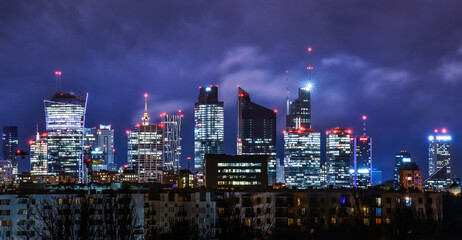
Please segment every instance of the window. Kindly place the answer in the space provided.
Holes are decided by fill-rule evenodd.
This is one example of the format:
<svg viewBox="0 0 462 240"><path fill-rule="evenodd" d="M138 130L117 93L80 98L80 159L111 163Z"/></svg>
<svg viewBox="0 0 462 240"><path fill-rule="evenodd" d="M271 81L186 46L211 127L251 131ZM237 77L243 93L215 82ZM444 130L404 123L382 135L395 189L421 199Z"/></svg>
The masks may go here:
<svg viewBox="0 0 462 240"><path fill-rule="evenodd" d="M386 212L387 214L391 214L391 208L386 208Z"/></svg>
<svg viewBox="0 0 462 240"><path fill-rule="evenodd" d="M257 208L257 214L260 214L261 213L261 209L259 208Z"/></svg>
<svg viewBox="0 0 462 240"><path fill-rule="evenodd" d="M382 215L382 213L381 208L376 208L376 217L381 217Z"/></svg>
<svg viewBox="0 0 462 240"><path fill-rule="evenodd" d="M391 198L386 198L386 202L387 204L391 204Z"/></svg>
<svg viewBox="0 0 462 240"><path fill-rule="evenodd" d="M378 197L376 199L376 203L378 207L381 207L382 205L382 198Z"/></svg>
<svg viewBox="0 0 462 240"><path fill-rule="evenodd" d="M297 206L300 206L301 204L301 198L297 198Z"/></svg>
<svg viewBox="0 0 462 240"><path fill-rule="evenodd" d="M421 198L419 198L418 201L419 204L422 204L423 203L423 199Z"/></svg>
<svg viewBox="0 0 462 240"><path fill-rule="evenodd" d="M258 204L261 203L261 198L259 197L258 196L257 200L256 200Z"/></svg>
<svg viewBox="0 0 462 240"><path fill-rule="evenodd" d="M380 225L381 224L381 220L383 219L380 218L376 218L376 225Z"/></svg>
<svg viewBox="0 0 462 240"><path fill-rule="evenodd" d="M266 198L266 203L271 203L271 198L269 197Z"/></svg>

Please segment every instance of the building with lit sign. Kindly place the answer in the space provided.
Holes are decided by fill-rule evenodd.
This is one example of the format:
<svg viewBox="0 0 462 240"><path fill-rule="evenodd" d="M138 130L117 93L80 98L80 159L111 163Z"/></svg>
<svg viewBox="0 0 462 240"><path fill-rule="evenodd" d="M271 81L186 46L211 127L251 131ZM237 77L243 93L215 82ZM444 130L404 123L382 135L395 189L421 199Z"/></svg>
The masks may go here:
<svg viewBox="0 0 462 240"><path fill-rule="evenodd" d="M180 109L177 114L167 114L165 113L161 114L161 124L163 127L163 140L164 138L163 147L163 160L164 170L178 172L181 168L180 163L182 147L182 133L183 115Z"/></svg>
<svg viewBox="0 0 462 240"><path fill-rule="evenodd" d="M327 184L336 188L351 188L351 182L349 170L350 168L350 163L352 155L351 146L351 135L352 131L347 129L343 128L336 127L326 132L326 157L327 179Z"/></svg>
<svg viewBox="0 0 462 240"><path fill-rule="evenodd" d="M354 187L362 188L366 188L371 186L372 179L371 169L372 171L372 138L366 135L366 127L365 122L367 118L366 116L362 116L363 124L363 131L362 136L355 137L353 140L353 167L350 171L353 176L352 182Z"/></svg>
<svg viewBox="0 0 462 240"><path fill-rule="evenodd" d="M37 176L37 175L41 176L49 174L48 170L48 161L47 152L48 154L47 134L45 133L41 135L40 134L37 129L35 140L31 140L30 143L30 172L32 176Z"/></svg>
<svg viewBox="0 0 462 240"><path fill-rule="evenodd" d="M205 154L220 154L224 153L224 106L222 101L218 101L218 86L211 86L200 87L200 93L198 97L198 101L195 103L194 114L195 123L194 132L194 169L198 172L200 185L202 182L204 171L204 160Z"/></svg>
<svg viewBox="0 0 462 240"><path fill-rule="evenodd" d="M268 175L267 171L268 155L241 155L211 154L205 154L205 187L213 189L225 189L248 188L266 188L268 185Z"/></svg>
<svg viewBox="0 0 462 240"><path fill-rule="evenodd" d="M49 100L44 100L48 150L48 173L53 175L66 174L71 174L77 176L80 182L84 182L86 171L83 162L84 134L85 116L88 94L81 96L76 96L71 93L66 93L58 92Z"/></svg>
<svg viewBox="0 0 462 240"><path fill-rule="evenodd" d="M18 160L16 154L16 153L18 149L18 127L16 126L5 126L4 128L3 126L2 141L2 151L3 159L5 160L9 160L12 165L12 174L14 175L18 174Z"/></svg>
<svg viewBox="0 0 462 240"><path fill-rule="evenodd" d="M315 188L321 188L321 135L313 129L301 129L299 130L288 130L284 132L284 172L285 184L287 187L306 188L312 187Z"/></svg>
<svg viewBox="0 0 462 240"><path fill-rule="evenodd" d="M402 164L411 162L411 154L404 150L399 153L395 155L395 166L394 170L393 187L396 190L400 189L399 188L399 170Z"/></svg>
<svg viewBox="0 0 462 240"><path fill-rule="evenodd" d="M268 170L268 184L273 185L276 181L277 158L276 157L276 110L269 109L255 103L251 102L249 94L239 87L238 88L238 126L237 149L237 155L269 155Z"/></svg>
<svg viewBox="0 0 462 240"><path fill-rule="evenodd" d="M429 167L429 177L425 181L425 187L440 190L448 187L452 183L451 178L452 174L451 169L452 162L451 161L451 143L452 137L448 134L446 129L441 129L441 131L435 128L434 134L428 137L429 145L428 157Z"/></svg>

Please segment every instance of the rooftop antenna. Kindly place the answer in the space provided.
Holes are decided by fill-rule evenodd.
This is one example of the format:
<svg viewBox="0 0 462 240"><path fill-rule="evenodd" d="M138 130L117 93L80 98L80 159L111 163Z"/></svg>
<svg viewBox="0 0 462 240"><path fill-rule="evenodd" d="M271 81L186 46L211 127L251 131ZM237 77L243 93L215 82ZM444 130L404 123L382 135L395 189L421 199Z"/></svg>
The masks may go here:
<svg viewBox="0 0 462 240"><path fill-rule="evenodd" d="M150 117L148 116L147 107L147 100L148 94L146 93L144 94L145 102L145 110L142 120L142 124L145 125L149 125L149 123Z"/></svg>
<svg viewBox="0 0 462 240"><path fill-rule="evenodd" d="M289 85L289 70L287 70L285 71L286 77L286 89L287 93L286 104L286 115L289 115L290 113L290 98L289 94L290 96Z"/></svg>
<svg viewBox="0 0 462 240"><path fill-rule="evenodd" d="M308 65L306 68L308 75L308 80L311 82L313 79L313 73L314 67L312 65ZM313 48L309 46L308 48L307 46L307 52L308 56L312 54L311 53L313 49Z"/></svg>
<svg viewBox="0 0 462 240"><path fill-rule="evenodd" d="M60 92L61 88L62 74L62 72L60 71L55 71L56 88L56 92Z"/></svg>
<svg viewBox="0 0 462 240"><path fill-rule="evenodd" d="M365 115L362 116L363 124L363 137L367 136L366 135L366 124L367 116Z"/></svg>

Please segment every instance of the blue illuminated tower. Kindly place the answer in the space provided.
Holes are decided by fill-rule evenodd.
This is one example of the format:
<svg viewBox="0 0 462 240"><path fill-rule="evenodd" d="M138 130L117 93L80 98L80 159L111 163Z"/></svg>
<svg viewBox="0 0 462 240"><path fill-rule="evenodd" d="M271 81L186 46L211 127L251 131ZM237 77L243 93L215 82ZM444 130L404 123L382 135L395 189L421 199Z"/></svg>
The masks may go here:
<svg viewBox="0 0 462 240"><path fill-rule="evenodd" d="M429 145L428 157L429 167L429 177L425 181L424 186L427 188L431 188L439 190L446 188L451 182L452 175L451 146L452 137L448 134L446 129L441 129L441 131L435 128L434 134L428 137Z"/></svg>
<svg viewBox="0 0 462 240"><path fill-rule="evenodd" d="M372 179L371 169L372 171L372 138L366 135L366 126L365 122L367 118L366 116L362 116L363 124L363 132L362 136L356 137L355 136L353 145L354 155L353 160L354 158L352 173L353 171L353 186L360 188L366 188L371 186Z"/></svg>

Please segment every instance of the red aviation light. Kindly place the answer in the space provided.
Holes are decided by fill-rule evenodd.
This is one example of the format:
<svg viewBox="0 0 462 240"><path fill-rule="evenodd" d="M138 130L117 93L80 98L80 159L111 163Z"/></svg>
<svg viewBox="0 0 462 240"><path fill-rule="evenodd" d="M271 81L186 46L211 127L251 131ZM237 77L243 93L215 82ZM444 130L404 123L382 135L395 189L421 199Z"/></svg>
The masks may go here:
<svg viewBox="0 0 462 240"><path fill-rule="evenodd" d="M446 134L447 133L447 129L443 128L442 131L443 134Z"/></svg>
<svg viewBox="0 0 462 240"><path fill-rule="evenodd" d="M312 51L312 47L308 47L307 50L309 52L311 52Z"/></svg>
<svg viewBox="0 0 462 240"><path fill-rule="evenodd" d="M244 95L245 94L241 93L237 96L242 97L244 97Z"/></svg>
<svg viewBox="0 0 462 240"><path fill-rule="evenodd" d="M140 124L137 124L136 127L140 127Z"/></svg>
<svg viewBox="0 0 462 240"><path fill-rule="evenodd" d="M349 129L347 130L348 134L351 134L352 132L353 131Z"/></svg>
<svg viewBox="0 0 462 240"><path fill-rule="evenodd" d="M147 92L146 94L145 92L144 97L147 98L148 96Z"/></svg>
<svg viewBox="0 0 462 240"><path fill-rule="evenodd" d="M283 132L283 134L286 134L287 133L284 129Z"/></svg>
<svg viewBox="0 0 462 240"><path fill-rule="evenodd" d="M350 138L350 141L354 141L354 138Z"/></svg>
<svg viewBox="0 0 462 240"><path fill-rule="evenodd" d="M363 120L366 120L367 118L366 114L365 116L364 114L362 117Z"/></svg>
<svg viewBox="0 0 462 240"><path fill-rule="evenodd" d="M31 145L35 142L32 140L30 140L29 143Z"/></svg>
<svg viewBox="0 0 462 240"><path fill-rule="evenodd" d="M127 130L126 133L127 134L131 133L131 131Z"/></svg>
<svg viewBox="0 0 462 240"><path fill-rule="evenodd" d="M19 154L21 153L21 150L17 150L16 153Z"/></svg>
<svg viewBox="0 0 462 240"><path fill-rule="evenodd" d="M315 69L311 66L307 66L306 69L308 70L312 70Z"/></svg>
<svg viewBox="0 0 462 240"><path fill-rule="evenodd" d="M277 113L278 112L276 108L274 111L274 113Z"/></svg>
<svg viewBox="0 0 462 240"><path fill-rule="evenodd" d="M183 110L179 109L178 112L181 113L182 111Z"/></svg>
<svg viewBox="0 0 462 240"><path fill-rule="evenodd" d="M435 129L434 132L437 133L438 133L438 129Z"/></svg>
<svg viewBox="0 0 462 240"><path fill-rule="evenodd" d="M83 161L87 164L89 164L91 161L91 159L86 159Z"/></svg>
<svg viewBox="0 0 462 240"><path fill-rule="evenodd" d="M358 139L361 141L368 141L368 137L362 137Z"/></svg>
<svg viewBox="0 0 462 240"><path fill-rule="evenodd" d="M43 133L42 136L42 137L46 137L47 135L47 133Z"/></svg>
<svg viewBox="0 0 462 240"><path fill-rule="evenodd" d="M285 73L288 74L289 72L289 70L286 70Z"/></svg>

